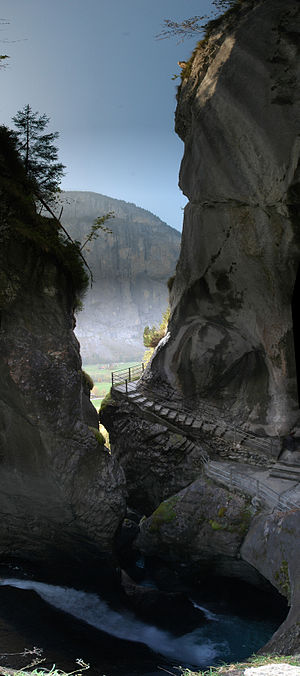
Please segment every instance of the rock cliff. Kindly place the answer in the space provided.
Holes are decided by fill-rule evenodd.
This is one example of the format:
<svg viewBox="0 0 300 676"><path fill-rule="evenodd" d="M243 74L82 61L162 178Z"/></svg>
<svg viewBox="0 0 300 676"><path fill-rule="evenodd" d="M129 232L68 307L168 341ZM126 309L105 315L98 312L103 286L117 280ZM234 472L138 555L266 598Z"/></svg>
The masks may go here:
<svg viewBox="0 0 300 676"><path fill-rule="evenodd" d="M192 401L194 406L204 398L259 433L274 436L284 434L298 422L299 414L292 309L294 302L295 322L299 313L299 293L297 277L300 256L299 223L299 134L300 130L299 81L299 3L294 0L242 2L212 27L207 38L201 42L183 72L176 114L176 130L186 144L180 172L180 186L189 200L185 213L181 252L171 296L172 316L169 328L169 339L153 361L151 373L153 384L161 377L184 398ZM297 356L299 340L296 332Z"/></svg>
<svg viewBox="0 0 300 676"><path fill-rule="evenodd" d="M2 128L0 142L1 241L0 260L0 424L0 558L49 562L88 562L111 554L116 531L124 515L125 503L125 483L122 470L104 447L98 443L93 427L99 425L92 415L94 410L84 394L79 344L73 333L73 311L78 295L85 285L85 276L75 249L61 240L53 222L37 216L11 137ZM95 423L89 428L84 420L88 418Z"/></svg>
<svg viewBox="0 0 300 676"><path fill-rule="evenodd" d="M244 0L210 25L206 38L200 42L183 71L176 114L176 128L186 146L180 172L180 186L189 199L185 212L181 252L171 293L171 317L167 336L161 341L138 388L146 399L143 414L137 398L123 402L117 392L102 414L111 435L114 451L125 471L131 507L140 509L143 499L147 518L142 522L138 543L143 552L198 571L208 569L260 585L266 579L292 604L288 617L269 644L270 651L299 652L299 544L297 534L300 510L274 512L265 504L252 503L246 489L237 496L230 487L222 490L215 480L207 481L201 465L205 454L217 461L220 455L242 462L247 475L247 461L258 465L272 463L272 447L278 455L280 439L299 424L299 404L297 391L299 286L300 239L299 202L300 75L299 60L300 5L296 0ZM231 432L235 426L251 436L249 448L260 438L261 447L247 458ZM190 416L199 423L197 439L190 423L181 422Z"/></svg>
<svg viewBox="0 0 300 676"><path fill-rule="evenodd" d="M93 272L94 283L85 296L83 310L77 314L76 334L80 342L83 361L119 361L131 359L136 360L141 359L144 351L143 340L143 330L146 325L159 324L168 304L168 294L167 281L173 275L179 254L181 235L178 231L164 223L150 212L129 203L91 192L67 191L60 196L60 202L63 206L62 220L72 237L82 242L89 231L95 218L113 210L115 217L106 223L112 232L108 234L101 232L97 240L90 243L84 254Z"/></svg>

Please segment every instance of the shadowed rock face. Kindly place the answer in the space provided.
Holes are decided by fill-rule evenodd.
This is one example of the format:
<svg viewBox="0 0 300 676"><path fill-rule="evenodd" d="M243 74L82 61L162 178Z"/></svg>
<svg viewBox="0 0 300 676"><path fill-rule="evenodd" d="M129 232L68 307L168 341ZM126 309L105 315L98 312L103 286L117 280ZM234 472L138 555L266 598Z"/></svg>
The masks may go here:
<svg viewBox="0 0 300 676"><path fill-rule="evenodd" d="M62 220L73 238L83 242L91 227L95 218L111 211L115 212L115 217L105 224L113 233L100 232L99 237L84 249L84 254L93 272L94 280L93 287L86 293L83 310L77 315L76 333L80 342L83 361L118 361L130 359L141 359L144 351L143 340L143 330L145 326L160 323L168 304L167 280L173 275L179 254L181 234L177 231L164 223L150 212L126 202L90 192L66 191L60 197L60 202L64 205Z"/></svg>
<svg viewBox="0 0 300 676"><path fill-rule="evenodd" d="M100 445L84 421L88 408L94 409L85 395L83 413L81 361L78 342L73 333L73 294L69 282L54 260L45 254L39 253L30 244L11 238L1 243L0 344L0 538L0 556L32 561L63 562L85 561L86 565L98 557L110 555L116 531L124 515L125 505L125 482L122 470L104 447Z"/></svg>
<svg viewBox="0 0 300 676"><path fill-rule="evenodd" d="M241 555L243 560L249 563L265 576L281 594L287 598L290 606L290 611L285 621L267 644L262 651L266 653L275 651L279 654L293 654L298 653L300 636L299 621L300 593L299 529L300 510L293 510L288 512L277 512L267 515L259 515L253 522L241 549Z"/></svg>
<svg viewBox="0 0 300 676"><path fill-rule="evenodd" d="M300 9L297 0L264 0L260 2L243 2L241 8L214 28L208 40L196 51L188 78L184 78L179 95L175 127L186 145L180 173L180 186L189 199L185 214L181 253L171 296L172 314L169 339L153 360L150 380L164 379L185 398L191 399L196 407L201 397L223 409L231 409L233 416L261 434L284 435L299 419L291 303L300 257L299 184L300 84L299 49Z"/></svg>

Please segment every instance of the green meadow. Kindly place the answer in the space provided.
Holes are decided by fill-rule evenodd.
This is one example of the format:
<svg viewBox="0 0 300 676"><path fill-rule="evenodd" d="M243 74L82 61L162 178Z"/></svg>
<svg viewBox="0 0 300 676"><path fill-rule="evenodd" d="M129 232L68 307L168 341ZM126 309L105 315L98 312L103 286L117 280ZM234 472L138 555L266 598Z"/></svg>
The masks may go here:
<svg viewBox="0 0 300 676"><path fill-rule="evenodd" d="M97 411L101 405L101 401L106 395L110 389L111 385L111 372L121 369L126 369L137 364L137 360L133 362L119 362L108 364L83 364L83 370L89 374L93 380L94 386L91 392L91 400Z"/></svg>

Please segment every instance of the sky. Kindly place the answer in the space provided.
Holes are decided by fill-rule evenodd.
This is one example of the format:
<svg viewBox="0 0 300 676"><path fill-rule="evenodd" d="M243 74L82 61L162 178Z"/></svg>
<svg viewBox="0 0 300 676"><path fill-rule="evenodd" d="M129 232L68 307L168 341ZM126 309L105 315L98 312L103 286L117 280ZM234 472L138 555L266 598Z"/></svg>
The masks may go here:
<svg viewBox="0 0 300 676"><path fill-rule="evenodd" d="M182 229L183 209L187 200L178 187L178 176L184 145L174 132L174 116L176 105L176 88L180 81L172 77L180 73L179 60L187 60L201 34L178 44L179 37L159 41L154 37L163 29L164 18L179 21L197 15L212 14L211 0L72 0L1 0L1 18L0 34L0 53L10 55L6 68L1 70L0 123L13 128L12 117L28 103L35 112L46 113L50 120L47 131L58 131L59 160L67 167L60 188L67 190L89 190L130 202L149 210L178 230Z"/></svg>

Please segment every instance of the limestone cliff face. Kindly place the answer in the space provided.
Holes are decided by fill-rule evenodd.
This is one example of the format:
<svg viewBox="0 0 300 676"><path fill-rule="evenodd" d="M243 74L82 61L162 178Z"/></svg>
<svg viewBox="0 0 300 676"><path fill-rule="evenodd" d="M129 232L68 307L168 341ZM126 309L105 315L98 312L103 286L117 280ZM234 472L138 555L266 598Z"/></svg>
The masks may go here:
<svg viewBox="0 0 300 676"><path fill-rule="evenodd" d="M256 3L250 0L243 3L215 26L206 40L201 43L183 74L176 115L176 129L186 145L180 172L180 186L189 199L185 212L181 252L171 296L172 315L168 342L156 354L149 377L154 385L161 378L184 398L193 401L196 409L198 400L204 398L222 409L231 410L231 415L259 433L272 435L285 434L298 420L299 415L293 333L292 302L300 256L299 186L300 82L299 51L300 10L297 0L262 0ZM294 299L299 311L299 296L296 288Z"/></svg>
<svg viewBox="0 0 300 676"><path fill-rule="evenodd" d="M243 578L259 585L267 579L292 605L287 619L270 642L269 649L284 653L299 652L299 544L298 539L299 509L275 513L265 504L258 515L246 492L243 498L205 478L200 460L205 452L216 460L221 458L219 419L264 436L281 437L298 424L299 412L294 341L295 320L299 311L299 281L297 275L300 257L299 187L300 89L299 45L300 5L296 0L244 0L211 27L208 37L199 45L184 72L178 99L176 127L186 145L180 173L180 184L190 203L186 206L181 252L171 293L171 317L168 335L161 341L139 386L140 394L154 401L144 403L144 418L138 404L120 402L117 393L103 415L113 441L112 447L127 476L130 505L140 510L144 500L146 519L142 522L138 543L144 553L205 571L205 565L219 573ZM252 459L238 457L238 445L222 436L226 455L246 464ZM201 421L201 433L195 438L183 421L187 415ZM267 462L262 447L253 463ZM177 439L182 430L189 437L187 445ZM172 418L158 411L171 409Z"/></svg>
<svg viewBox="0 0 300 676"><path fill-rule="evenodd" d="M164 223L150 212L129 203L91 192L65 191L60 198L63 208L62 220L73 238L83 242L95 218L111 211L115 212L115 217L105 224L112 230L111 235L101 232L98 238L84 250L84 254L93 272L94 280L93 287L86 293L83 310L77 315L76 333L80 341L82 358L86 361L117 361L141 358L144 351L143 340L143 330L146 325L159 324L168 304L168 294L167 281L174 273L179 254L181 235L178 231Z"/></svg>
<svg viewBox="0 0 300 676"><path fill-rule="evenodd" d="M78 342L73 333L73 309L74 297L70 281L55 259L7 228L1 244L0 314L1 318L0 339L0 559L11 558L52 563L56 561L89 561L111 553L115 534L124 515L125 503L125 482L123 472L105 448L99 444L85 422L88 406L85 398L85 415L83 415L81 361ZM91 424L93 408L89 411Z"/></svg>

